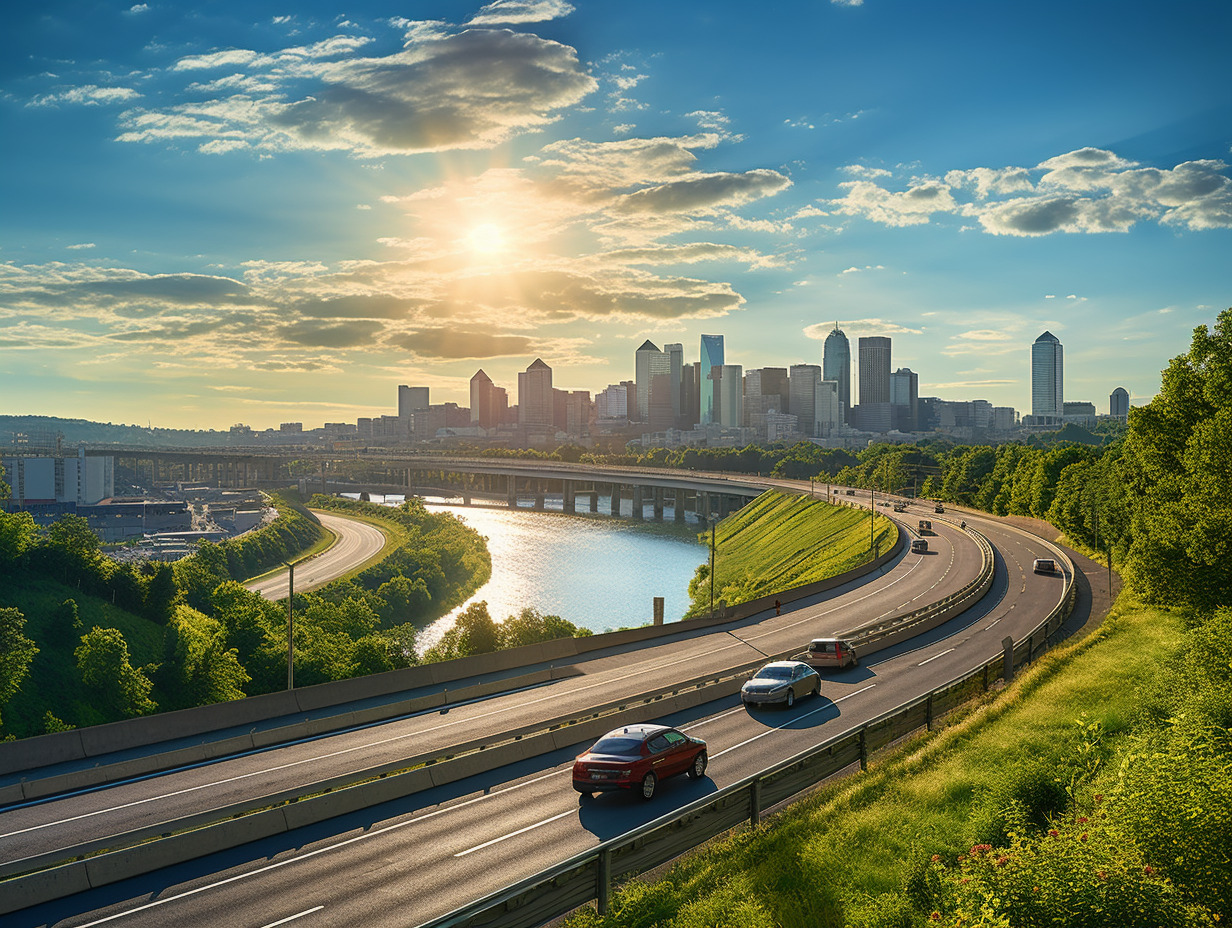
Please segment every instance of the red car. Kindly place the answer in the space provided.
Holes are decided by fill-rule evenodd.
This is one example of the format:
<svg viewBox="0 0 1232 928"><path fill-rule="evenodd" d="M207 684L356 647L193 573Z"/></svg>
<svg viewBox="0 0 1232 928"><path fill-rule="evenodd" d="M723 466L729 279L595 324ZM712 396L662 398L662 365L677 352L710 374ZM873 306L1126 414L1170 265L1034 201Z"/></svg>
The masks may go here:
<svg viewBox="0 0 1232 928"><path fill-rule="evenodd" d="M679 773L686 773L690 778L699 779L704 775L708 760L705 742L667 726L647 723L631 725L607 733L575 761L572 772L573 788L586 797L598 792L624 789L635 790L646 800L653 798L659 781Z"/></svg>

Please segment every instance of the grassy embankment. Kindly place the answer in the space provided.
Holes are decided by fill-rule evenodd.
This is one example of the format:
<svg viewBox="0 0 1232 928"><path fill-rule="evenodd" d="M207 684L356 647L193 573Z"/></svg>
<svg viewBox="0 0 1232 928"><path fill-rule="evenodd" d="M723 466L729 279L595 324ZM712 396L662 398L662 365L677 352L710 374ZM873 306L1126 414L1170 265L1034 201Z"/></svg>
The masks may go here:
<svg viewBox="0 0 1232 928"><path fill-rule="evenodd" d="M843 573L875 557L875 551L886 551L897 541L897 529L889 519L877 514L872 534L869 525L870 517L868 511L831 505L822 500L769 491L718 524L715 535L716 555L715 600L733 605ZM700 566L689 587L692 603L687 616L706 615L710 606L709 563ZM709 532L702 532L698 539L709 546Z"/></svg>
<svg viewBox="0 0 1232 928"><path fill-rule="evenodd" d="M785 926L859 926L1088 924L1093 925L1213 925L1201 904L1217 911L1227 901L1229 812L1232 801L1226 740L1197 748L1183 762L1162 760L1178 752L1144 753L1144 745L1158 745L1160 718L1176 710L1177 666L1209 661L1212 647L1199 630L1186 635L1176 613L1122 600L1099 631L1046 655L1004 690L969 708L946 729L914 739L873 760L867 773L828 784L757 828L738 831L675 864L660 881L633 881L620 890L606 919L584 909L568 921L570 928L661 926ZM1193 760L1193 782L1133 818L1152 791L1140 787L1160 765L1186 769ZM1188 828L1183 840L1150 833ZM1176 720L1165 717L1163 738ZM1167 823L1171 809L1182 824ZM1227 664L1226 654L1209 662Z"/></svg>

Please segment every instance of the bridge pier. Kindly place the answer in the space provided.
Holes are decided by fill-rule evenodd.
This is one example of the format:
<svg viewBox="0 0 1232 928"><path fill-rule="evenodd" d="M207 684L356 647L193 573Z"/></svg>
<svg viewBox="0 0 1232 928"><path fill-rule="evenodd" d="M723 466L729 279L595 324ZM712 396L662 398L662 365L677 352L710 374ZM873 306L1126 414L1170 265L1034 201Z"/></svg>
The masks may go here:
<svg viewBox="0 0 1232 928"><path fill-rule="evenodd" d="M535 500L534 509L537 511L543 511L545 507L545 490L542 481L536 481L535 492Z"/></svg>
<svg viewBox="0 0 1232 928"><path fill-rule="evenodd" d="M644 519L644 497L643 499L644 488L639 485L635 485L632 489L632 519L640 521Z"/></svg>
<svg viewBox="0 0 1232 928"><path fill-rule="evenodd" d="M562 500L563 510L568 513L576 513L576 495L575 482L570 480L563 481Z"/></svg>
<svg viewBox="0 0 1232 928"><path fill-rule="evenodd" d="M589 508L590 513L598 513L599 493L598 485L594 484L590 493Z"/></svg>
<svg viewBox="0 0 1232 928"><path fill-rule="evenodd" d="M517 489L517 479L514 475L507 478L507 502L508 508L512 509L517 508L518 504Z"/></svg>
<svg viewBox="0 0 1232 928"><path fill-rule="evenodd" d="M620 516L621 491L622 487L618 484L612 484L610 498L610 515L615 516Z"/></svg>
<svg viewBox="0 0 1232 928"><path fill-rule="evenodd" d="M675 522L682 523L685 521L685 508L687 500L687 494L682 490L678 488L674 491L673 500L673 514Z"/></svg>
<svg viewBox="0 0 1232 928"><path fill-rule="evenodd" d="M659 522L663 521L665 495L663 487L654 487L653 505L654 521Z"/></svg>

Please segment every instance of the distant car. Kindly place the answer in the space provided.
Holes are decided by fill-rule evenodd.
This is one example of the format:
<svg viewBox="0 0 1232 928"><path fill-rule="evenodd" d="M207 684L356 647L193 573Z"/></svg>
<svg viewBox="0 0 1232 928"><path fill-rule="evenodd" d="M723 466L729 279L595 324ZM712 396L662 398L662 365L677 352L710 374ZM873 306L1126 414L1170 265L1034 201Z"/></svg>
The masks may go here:
<svg viewBox="0 0 1232 928"><path fill-rule="evenodd" d="M765 665L749 680L744 683L741 690L741 698L744 705L749 706L780 703L789 708L795 704L795 700L811 694L819 696L821 689L820 675L811 667L802 661L776 661Z"/></svg>
<svg viewBox="0 0 1232 928"><path fill-rule="evenodd" d="M856 495L855 494L855 490L853 489L848 489L845 491L845 495L852 496Z"/></svg>
<svg viewBox="0 0 1232 928"><path fill-rule="evenodd" d="M929 549L927 540L923 538L918 538L911 541L911 549L912 553L927 553Z"/></svg>
<svg viewBox="0 0 1232 928"><path fill-rule="evenodd" d="M934 513L944 513L945 511L943 504L937 503L934 508Z"/></svg>
<svg viewBox="0 0 1232 928"><path fill-rule="evenodd" d="M811 641L804 659L807 664L815 669L823 667L831 667L842 668L849 665L853 666L857 664L858 660L855 648L846 640L834 638L818 638Z"/></svg>
<svg viewBox="0 0 1232 928"><path fill-rule="evenodd" d="M1043 573L1052 574L1056 572L1057 568L1054 559L1050 558L1036 558L1033 563L1033 571L1036 573Z"/></svg>
<svg viewBox="0 0 1232 928"><path fill-rule="evenodd" d="M905 503L898 503L893 506L893 511L897 513L905 513L907 508Z"/></svg>
<svg viewBox="0 0 1232 928"><path fill-rule="evenodd" d="M611 731L602 737L586 752L576 758L572 772L573 788L585 797L602 791L633 790L645 800L653 799L659 781L683 772L693 779L699 779L704 775L708 761L706 742L661 724L634 724Z"/></svg>
<svg viewBox="0 0 1232 928"><path fill-rule="evenodd" d="M918 523L918 530L921 535L931 533L932 529L931 521L927 519L921 519Z"/></svg>

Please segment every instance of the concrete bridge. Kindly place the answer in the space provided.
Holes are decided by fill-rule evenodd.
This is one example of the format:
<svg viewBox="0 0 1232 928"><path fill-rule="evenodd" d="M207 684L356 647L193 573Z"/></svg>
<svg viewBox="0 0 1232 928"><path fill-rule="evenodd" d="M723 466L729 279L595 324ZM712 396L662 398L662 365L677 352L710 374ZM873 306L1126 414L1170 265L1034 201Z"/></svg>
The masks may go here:
<svg viewBox="0 0 1232 928"><path fill-rule="evenodd" d="M661 520L670 508L675 521L684 521L688 511L703 519L725 516L765 491L764 484L741 476L647 468L603 466L518 458L475 458L407 453L347 452L263 452L215 450L185 451L93 451L117 457L117 472L156 486L174 482L201 483L222 487L282 487L298 482L301 492L406 494L422 495L426 489L459 498L468 506L481 500L517 508L527 499L535 510L544 510L547 498L560 498L564 512L599 512L602 499L609 515L621 515L623 501L629 501L632 518ZM310 466L316 473L302 475Z"/></svg>

